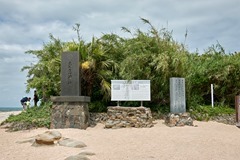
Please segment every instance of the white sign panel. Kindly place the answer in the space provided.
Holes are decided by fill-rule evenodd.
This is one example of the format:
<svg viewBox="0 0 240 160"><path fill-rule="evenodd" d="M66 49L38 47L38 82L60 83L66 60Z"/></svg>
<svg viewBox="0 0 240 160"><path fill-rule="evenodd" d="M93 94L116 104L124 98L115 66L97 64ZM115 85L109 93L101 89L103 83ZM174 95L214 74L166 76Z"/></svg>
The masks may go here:
<svg viewBox="0 0 240 160"><path fill-rule="evenodd" d="M150 89L150 80L111 80L111 100L114 101L149 101L151 100Z"/></svg>

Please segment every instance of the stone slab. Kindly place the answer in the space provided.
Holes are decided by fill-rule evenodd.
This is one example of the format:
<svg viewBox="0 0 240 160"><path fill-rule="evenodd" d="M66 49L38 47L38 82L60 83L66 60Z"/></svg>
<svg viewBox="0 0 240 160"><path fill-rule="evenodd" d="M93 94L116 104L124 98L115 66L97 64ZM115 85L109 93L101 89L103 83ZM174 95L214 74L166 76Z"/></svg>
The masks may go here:
<svg viewBox="0 0 240 160"><path fill-rule="evenodd" d="M79 53L77 52L63 52L61 58L61 96L78 96L81 94L80 83L80 78L79 59Z"/></svg>
<svg viewBox="0 0 240 160"><path fill-rule="evenodd" d="M174 78L170 78L170 109L171 113L182 113L186 112L186 106L185 89L185 78L184 78L172 77Z"/></svg>
<svg viewBox="0 0 240 160"><path fill-rule="evenodd" d="M90 97L86 96L52 96L51 99L52 102L90 102Z"/></svg>

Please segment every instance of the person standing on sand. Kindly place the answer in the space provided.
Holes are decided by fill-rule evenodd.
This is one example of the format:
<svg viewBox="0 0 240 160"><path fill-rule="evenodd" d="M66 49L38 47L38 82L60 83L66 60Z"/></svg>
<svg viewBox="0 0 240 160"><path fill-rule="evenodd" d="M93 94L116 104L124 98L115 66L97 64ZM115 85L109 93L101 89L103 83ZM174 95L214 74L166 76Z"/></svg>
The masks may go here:
<svg viewBox="0 0 240 160"><path fill-rule="evenodd" d="M37 104L39 100L37 93L36 89L35 91L34 89L34 99L33 97L34 102L34 106L37 106Z"/></svg>

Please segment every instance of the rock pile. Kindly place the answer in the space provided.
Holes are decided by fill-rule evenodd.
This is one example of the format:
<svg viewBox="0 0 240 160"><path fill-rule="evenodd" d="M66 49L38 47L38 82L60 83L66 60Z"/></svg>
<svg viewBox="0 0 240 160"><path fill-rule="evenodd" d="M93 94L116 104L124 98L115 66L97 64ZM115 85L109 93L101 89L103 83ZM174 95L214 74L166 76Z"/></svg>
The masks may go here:
<svg viewBox="0 0 240 160"><path fill-rule="evenodd" d="M90 112L90 119L89 123L92 128L94 126L98 123L106 124L104 123L106 122L108 118L107 113L96 113Z"/></svg>
<svg viewBox="0 0 240 160"><path fill-rule="evenodd" d="M189 126L193 126L193 119L191 118L189 113L178 113L172 114L174 113L170 113L166 116L165 120L165 124L170 127L179 126L183 126L187 125Z"/></svg>
<svg viewBox="0 0 240 160"><path fill-rule="evenodd" d="M108 119L105 124L105 128L115 128L113 129L120 128L128 128L132 127L139 128L148 128L153 126L153 120L150 108L142 107L122 107L116 106L118 107L108 107L107 116L108 114Z"/></svg>
<svg viewBox="0 0 240 160"><path fill-rule="evenodd" d="M236 125L236 115L234 114L230 114L232 115L221 115L212 117L210 120L215 121L217 122L226 124L231 125Z"/></svg>

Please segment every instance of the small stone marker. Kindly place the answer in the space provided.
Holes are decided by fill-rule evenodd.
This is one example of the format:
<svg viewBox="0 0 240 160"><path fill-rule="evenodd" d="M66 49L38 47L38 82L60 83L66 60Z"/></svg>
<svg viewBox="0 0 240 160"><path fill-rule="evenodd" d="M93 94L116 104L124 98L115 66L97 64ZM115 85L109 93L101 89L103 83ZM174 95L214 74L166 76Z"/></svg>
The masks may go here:
<svg viewBox="0 0 240 160"><path fill-rule="evenodd" d="M174 78L170 78L170 112L173 113L182 113L186 112L186 106L185 89L185 79L183 78L172 77Z"/></svg>
<svg viewBox="0 0 240 160"><path fill-rule="evenodd" d="M78 96L81 94L80 85L81 87L80 81L79 62L79 53L77 52L64 52L62 53L61 64L61 96Z"/></svg>

